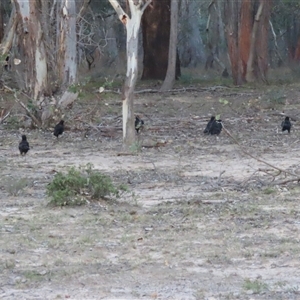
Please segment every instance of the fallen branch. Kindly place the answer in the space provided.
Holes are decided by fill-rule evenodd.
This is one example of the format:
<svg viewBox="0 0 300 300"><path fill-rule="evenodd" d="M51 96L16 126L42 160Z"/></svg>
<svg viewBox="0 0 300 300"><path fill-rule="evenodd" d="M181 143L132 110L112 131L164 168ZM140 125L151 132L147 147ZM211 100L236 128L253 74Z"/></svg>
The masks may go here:
<svg viewBox="0 0 300 300"><path fill-rule="evenodd" d="M117 156L135 156L138 154L134 153L122 152L121 153L117 153Z"/></svg>
<svg viewBox="0 0 300 300"><path fill-rule="evenodd" d="M1 125L9 116L11 112L12 111L8 111L5 115L5 111L4 109L1 113L0 122Z"/></svg>
<svg viewBox="0 0 300 300"><path fill-rule="evenodd" d="M175 89L168 90L164 92L163 93L177 93L192 91L198 91L196 92L205 91L215 91L219 89L229 89L229 87L223 86L212 86L214 87L202 88L194 88L190 87L185 88ZM154 89L143 89L145 90L135 91L134 94L151 93L161 93L160 90ZM110 93L121 94L121 92L119 91L102 89L101 91L99 90L100 93L105 93L103 92Z"/></svg>
<svg viewBox="0 0 300 300"><path fill-rule="evenodd" d="M14 94L15 101L25 109L28 114L37 126L40 127L41 125L41 123L31 112L22 101L18 99L16 91L5 85L4 86L5 88L10 91Z"/></svg>
<svg viewBox="0 0 300 300"><path fill-rule="evenodd" d="M15 95L14 93L15 101L23 107L34 122L39 128L41 126L41 122L33 115L23 102L16 97L16 93Z"/></svg>
<svg viewBox="0 0 300 300"><path fill-rule="evenodd" d="M273 181L274 184L284 184L291 181L296 181L300 182L300 176L289 171L275 166L268 162L267 162L264 160L256 157L244 149L242 145L238 142L236 138L233 137L227 129L226 129L223 124L223 129L228 136L238 145L243 153L257 161L267 165L268 166L274 169L279 171L278 175L275 176L277 176L282 173L283 173L296 177L295 179L282 181L280 182Z"/></svg>
<svg viewBox="0 0 300 300"><path fill-rule="evenodd" d="M282 185L286 184L290 182L295 182L295 181L299 183L300 182L300 178L295 178L293 179L288 179L283 181L279 181L275 182L277 186L278 185Z"/></svg>

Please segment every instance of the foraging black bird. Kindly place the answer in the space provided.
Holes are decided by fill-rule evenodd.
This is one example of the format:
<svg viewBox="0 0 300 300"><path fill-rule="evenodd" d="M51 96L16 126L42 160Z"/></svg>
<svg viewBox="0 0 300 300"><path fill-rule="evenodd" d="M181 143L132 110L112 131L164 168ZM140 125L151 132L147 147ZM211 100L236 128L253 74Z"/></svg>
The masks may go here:
<svg viewBox="0 0 300 300"><path fill-rule="evenodd" d="M21 155L26 155L26 153L30 150L28 141L27 140L26 135L22 135L22 140L19 144L19 150Z"/></svg>
<svg viewBox="0 0 300 300"><path fill-rule="evenodd" d="M209 134L214 135L212 134L216 134L219 135L221 132L223 127L222 122L222 120L214 120L209 130Z"/></svg>
<svg viewBox="0 0 300 300"><path fill-rule="evenodd" d="M136 116L135 123L135 128L138 134L139 131L143 126L144 125L144 121L141 119L139 118L141 117Z"/></svg>
<svg viewBox="0 0 300 300"><path fill-rule="evenodd" d="M215 120L215 116L212 116L206 127L204 131L205 134L209 134L210 132L211 125L212 125Z"/></svg>
<svg viewBox="0 0 300 300"><path fill-rule="evenodd" d="M54 134L58 139L58 136L62 134L64 131L64 121L62 120L55 126L54 131L53 135Z"/></svg>
<svg viewBox="0 0 300 300"><path fill-rule="evenodd" d="M282 129L282 132L286 130L287 130L289 134L290 132L290 130L292 125L289 119L289 117L285 117L285 118L284 122L283 120L281 125Z"/></svg>

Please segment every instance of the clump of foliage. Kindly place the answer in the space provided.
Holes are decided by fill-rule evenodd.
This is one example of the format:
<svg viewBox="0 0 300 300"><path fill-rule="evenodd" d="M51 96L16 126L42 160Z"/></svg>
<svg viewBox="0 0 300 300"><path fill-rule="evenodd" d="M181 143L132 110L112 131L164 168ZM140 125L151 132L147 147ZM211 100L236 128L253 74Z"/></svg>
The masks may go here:
<svg viewBox="0 0 300 300"><path fill-rule="evenodd" d="M87 164L86 166L77 168L71 167L66 174L59 172L56 174L52 182L47 185L47 195L50 199L50 204L57 206L74 205L81 205L87 203L90 199L97 200L109 197L119 198L121 191L127 191L126 187L122 185L118 187L114 185L110 177L96 170L94 170L92 164Z"/></svg>
<svg viewBox="0 0 300 300"><path fill-rule="evenodd" d="M243 287L245 290L251 290L254 292L252 293L258 294L268 289L268 288L267 284L260 281L256 280L251 281L250 279L246 279L244 282Z"/></svg>

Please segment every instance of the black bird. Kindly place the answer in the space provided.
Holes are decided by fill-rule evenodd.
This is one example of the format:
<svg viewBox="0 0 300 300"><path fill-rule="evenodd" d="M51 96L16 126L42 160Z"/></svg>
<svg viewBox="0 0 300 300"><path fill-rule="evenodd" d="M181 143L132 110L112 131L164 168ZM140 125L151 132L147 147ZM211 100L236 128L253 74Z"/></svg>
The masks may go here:
<svg viewBox="0 0 300 300"><path fill-rule="evenodd" d="M283 120L281 125L282 129L282 132L286 130L287 130L289 134L290 132L290 130L292 125L289 119L289 117L285 117L285 118L284 122Z"/></svg>
<svg viewBox="0 0 300 300"><path fill-rule="evenodd" d="M58 139L58 136L62 134L64 131L64 121L62 120L55 126L54 131L53 135L54 134Z"/></svg>
<svg viewBox="0 0 300 300"><path fill-rule="evenodd" d="M137 132L137 134L142 127L143 127L144 123L144 121L139 118L141 117L136 116L135 123L135 128Z"/></svg>
<svg viewBox="0 0 300 300"><path fill-rule="evenodd" d="M26 135L22 135L22 140L19 144L19 150L21 155L26 155L26 153L30 150L28 141L27 140Z"/></svg>
<svg viewBox="0 0 300 300"><path fill-rule="evenodd" d="M210 129L212 125L215 120L215 116L212 116L206 127L204 131L205 134L209 134L210 133Z"/></svg>
<svg viewBox="0 0 300 300"><path fill-rule="evenodd" d="M210 127L209 132L211 135L215 134L219 135L221 132L223 127L222 122L222 120L214 120Z"/></svg>

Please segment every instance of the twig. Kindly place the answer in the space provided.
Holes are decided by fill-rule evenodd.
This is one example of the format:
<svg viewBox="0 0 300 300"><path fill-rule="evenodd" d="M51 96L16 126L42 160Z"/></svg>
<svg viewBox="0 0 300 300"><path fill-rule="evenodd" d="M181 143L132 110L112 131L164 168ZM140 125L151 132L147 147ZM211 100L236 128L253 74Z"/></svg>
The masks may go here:
<svg viewBox="0 0 300 300"><path fill-rule="evenodd" d="M266 170L259 168L258 170L259 172L263 172L267 174L268 175L273 177L272 181L275 181L275 178L281 174L282 172L280 171L279 170L277 174L274 174L270 173L275 171L272 169L264 169Z"/></svg>
<svg viewBox="0 0 300 300"><path fill-rule="evenodd" d="M259 170L255 170L250 176L241 183L241 186L245 186L246 183L251 180L258 171Z"/></svg>
<svg viewBox="0 0 300 300"><path fill-rule="evenodd" d="M220 172L218 179L218 185L220 185L221 181L221 177L225 172L225 170L224 170Z"/></svg>
<svg viewBox="0 0 300 300"><path fill-rule="evenodd" d="M0 118L0 124L2 124L9 116L11 112L12 111L8 111L6 114L5 116L4 114L4 116Z"/></svg>
<svg viewBox="0 0 300 300"><path fill-rule="evenodd" d="M137 156L137 154L135 153L121 152L116 154L118 155L116 156Z"/></svg>
<svg viewBox="0 0 300 300"><path fill-rule="evenodd" d="M300 180L300 178L293 178L295 179L290 179L282 181L276 181L278 182L274 181L275 186L276 185L283 185L290 182L295 182L296 180L299 184Z"/></svg>

